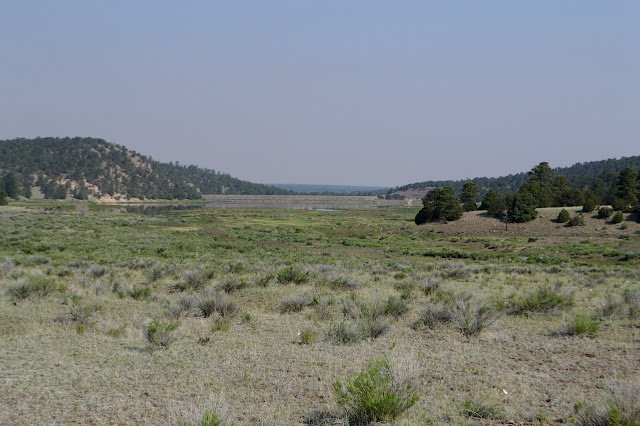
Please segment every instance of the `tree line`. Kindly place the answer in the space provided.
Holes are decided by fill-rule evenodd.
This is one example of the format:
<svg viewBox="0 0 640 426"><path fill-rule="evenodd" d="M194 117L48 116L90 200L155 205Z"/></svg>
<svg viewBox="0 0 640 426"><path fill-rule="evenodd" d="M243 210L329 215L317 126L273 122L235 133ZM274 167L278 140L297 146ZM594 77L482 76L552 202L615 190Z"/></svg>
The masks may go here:
<svg viewBox="0 0 640 426"><path fill-rule="evenodd" d="M488 190L482 198L481 205L477 205L481 187L475 181L467 181L462 186L459 198L454 187L446 186L429 191L423 199L423 207L416 216L415 221L417 225L430 221L452 221L461 218L464 211L486 210L488 215L517 223L527 222L537 218L537 208L552 207L583 206L582 212L593 212L597 206L612 205L611 211L626 212L640 212L640 175L634 167L626 167L618 173L607 170L589 179L584 179L585 185L581 190L574 187L567 176L555 174L546 161L534 166L527 174L527 178L516 192L503 195L492 189Z"/></svg>
<svg viewBox="0 0 640 426"><path fill-rule="evenodd" d="M273 194L289 194L293 192L270 186L247 182L216 171L195 166L185 166L178 163L162 163L119 145L113 144L98 138L45 138L0 140L0 188L11 198L22 196L30 199L32 187L38 187L46 199L64 199L68 197L85 200L90 196L100 198L104 196L145 199L200 199L203 194L245 194L250 195Z"/></svg>

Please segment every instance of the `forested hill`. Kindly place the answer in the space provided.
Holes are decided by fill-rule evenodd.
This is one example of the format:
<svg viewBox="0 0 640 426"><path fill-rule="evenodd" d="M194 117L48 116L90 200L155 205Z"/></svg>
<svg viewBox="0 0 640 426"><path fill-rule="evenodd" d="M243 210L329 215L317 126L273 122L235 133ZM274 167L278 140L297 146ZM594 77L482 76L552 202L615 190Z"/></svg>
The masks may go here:
<svg viewBox="0 0 640 426"><path fill-rule="evenodd" d="M76 137L72 138L48 138L0 140L0 176L10 197L20 195L31 197L33 189L37 189L47 198L62 199L68 197L81 199L110 197L116 199L200 199L202 194L289 194L293 192L271 186L247 182L213 170L170 163L161 163L122 146L113 144L101 139Z"/></svg>
<svg viewBox="0 0 640 426"><path fill-rule="evenodd" d="M552 169L555 175L567 177L572 187L576 189L585 189L593 184L594 178L602 179L606 182L614 180L617 173L628 167L638 170L640 166L640 156L633 156L616 159L611 159L581 163L577 163L572 166ZM491 190L502 195L516 192L529 178L529 172L527 172L492 178L480 177L470 179L481 188L481 194ZM450 186L460 193L463 185L469 180L447 180L443 181L428 181L409 184L389 190L389 194L412 190L427 190L431 188Z"/></svg>

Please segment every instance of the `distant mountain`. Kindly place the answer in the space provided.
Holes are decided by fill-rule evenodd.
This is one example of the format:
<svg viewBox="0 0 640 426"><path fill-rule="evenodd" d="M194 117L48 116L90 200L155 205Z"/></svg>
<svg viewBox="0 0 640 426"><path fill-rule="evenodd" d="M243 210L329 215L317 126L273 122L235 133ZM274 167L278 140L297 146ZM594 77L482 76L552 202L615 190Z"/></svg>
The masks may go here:
<svg viewBox="0 0 640 426"><path fill-rule="evenodd" d="M113 144L101 139L76 137L72 138L48 138L0 140L0 178L7 176L18 181L20 195L31 197L33 191L39 192L46 198L62 199L72 197L80 199L97 198L130 199L200 199L202 194L245 194L250 195L273 194L289 194L293 192L271 186L247 182L216 171L195 166L184 166L177 163L162 163L119 145Z"/></svg>
<svg viewBox="0 0 640 426"><path fill-rule="evenodd" d="M640 169L640 156L631 156L618 159L611 159L581 163L577 163L568 167L559 167L551 170L555 175L566 176L569 180L573 188L581 190L587 189L594 184L594 179L600 179L609 184L614 180L616 175L626 167L630 167L636 170ZM502 195L516 192L529 177L528 171L495 178L480 177L469 179L481 188L481 196L489 190L493 190ZM414 198L418 193L420 198L424 196L429 189L447 186L453 187L459 195L466 180L427 181L414 183L390 189L389 194L399 194Z"/></svg>
<svg viewBox="0 0 640 426"><path fill-rule="evenodd" d="M356 195L374 195L385 194L391 187L359 186L337 185L307 184L282 184L276 183L270 185L283 189L293 191L297 193L312 194L333 194Z"/></svg>

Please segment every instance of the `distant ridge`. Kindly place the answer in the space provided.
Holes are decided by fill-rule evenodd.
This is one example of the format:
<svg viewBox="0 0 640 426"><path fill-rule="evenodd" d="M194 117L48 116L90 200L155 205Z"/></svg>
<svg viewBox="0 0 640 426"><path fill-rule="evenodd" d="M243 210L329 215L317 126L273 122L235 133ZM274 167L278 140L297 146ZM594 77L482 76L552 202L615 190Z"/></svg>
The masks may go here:
<svg viewBox="0 0 640 426"><path fill-rule="evenodd" d="M516 192L529 177L528 171L495 178L479 177L473 179L430 181L419 182L397 187L389 190L387 194L420 194L421 199L429 189L447 186L453 187L459 194L464 183L470 180L478 185L481 189L481 195L492 189L499 194L504 195ZM559 167L552 169L554 174L567 177L574 188L584 190L592 183L594 178L601 177L606 180L615 179L615 175L627 167L640 170L640 156L632 156L605 160L580 163L567 167Z"/></svg>
<svg viewBox="0 0 640 426"><path fill-rule="evenodd" d="M304 194L334 194L357 195L374 195L385 194L391 187L364 186L334 185L310 184L287 184L275 183L270 185L283 189Z"/></svg>
<svg viewBox="0 0 640 426"><path fill-rule="evenodd" d="M54 199L74 198L81 199L200 199L203 194L283 195L293 192L271 186L253 183L235 178L227 174L191 165L185 166L178 163L162 163L124 147L101 139L76 137L72 138L48 138L0 140L0 177L10 174L17 178L20 195L28 197L39 195Z"/></svg>

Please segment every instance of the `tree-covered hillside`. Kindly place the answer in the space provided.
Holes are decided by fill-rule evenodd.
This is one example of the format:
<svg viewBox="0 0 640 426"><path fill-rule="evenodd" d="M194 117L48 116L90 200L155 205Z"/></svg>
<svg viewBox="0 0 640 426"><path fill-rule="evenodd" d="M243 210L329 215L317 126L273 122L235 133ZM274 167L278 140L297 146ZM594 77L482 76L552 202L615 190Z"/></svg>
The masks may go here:
<svg viewBox="0 0 640 426"><path fill-rule="evenodd" d="M551 169L554 175L567 177L572 188L579 190L589 189L601 181L608 186L612 184L619 172L628 167L638 170L640 166L640 156L633 156L616 159L611 159L581 163L577 163L569 167ZM522 185L529 179L529 172L524 172L505 176L492 178L480 177L470 180L479 186L481 196L492 190L501 196L517 192ZM425 194L429 188L451 187L455 189L456 193L460 194L463 186L468 180L447 180L443 181L427 181L414 183L402 186L389 190L389 195L400 191L425 189Z"/></svg>
<svg viewBox="0 0 640 426"><path fill-rule="evenodd" d="M170 163L161 163L122 146L113 144L100 139L75 137L71 138L48 138L0 140L0 176L5 187L10 189L9 197L23 196L31 198L33 186L39 188L45 198L62 199L69 196L80 199L111 197L118 199L200 199L202 194L287 194L292 192L270 186L243 181L213 170Z"/></svg>

